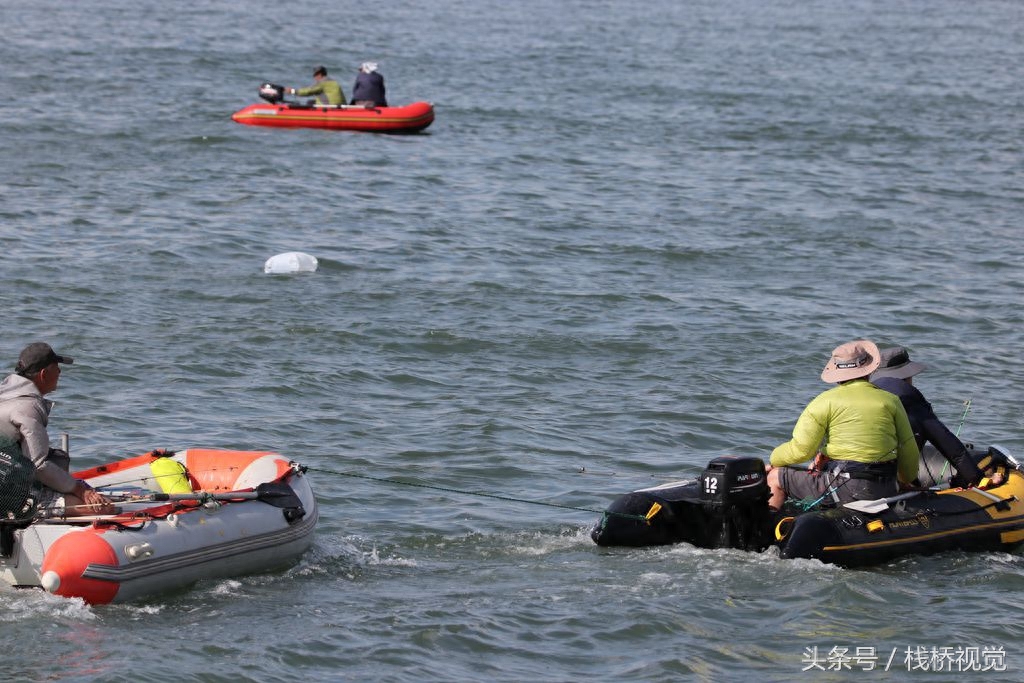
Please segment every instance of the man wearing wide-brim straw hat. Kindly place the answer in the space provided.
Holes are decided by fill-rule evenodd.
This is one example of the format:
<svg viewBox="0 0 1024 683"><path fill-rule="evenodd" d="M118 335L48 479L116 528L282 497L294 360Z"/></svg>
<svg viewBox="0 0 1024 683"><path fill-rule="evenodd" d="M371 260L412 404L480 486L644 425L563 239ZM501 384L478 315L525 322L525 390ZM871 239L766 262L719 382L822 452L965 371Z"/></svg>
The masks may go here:
<svg viewBox="0 0 1024 683"><path fill-rule="evenodd" d="M792 439L776 448L771 454L768 481L771 492L770 506L776 510L781 508L787 497L803 500L843 503L861 499L871 500L891 495L898 490L899 484L908 485L917 476L919 451L904 407L896 396L871 384L868 379L881 363L878 346L869 340L860 339L843 344L835 349L821 374L822 381L839 385L820 394L809 403L795 425ZM813 459L811 469L790 467Z"/></svg>

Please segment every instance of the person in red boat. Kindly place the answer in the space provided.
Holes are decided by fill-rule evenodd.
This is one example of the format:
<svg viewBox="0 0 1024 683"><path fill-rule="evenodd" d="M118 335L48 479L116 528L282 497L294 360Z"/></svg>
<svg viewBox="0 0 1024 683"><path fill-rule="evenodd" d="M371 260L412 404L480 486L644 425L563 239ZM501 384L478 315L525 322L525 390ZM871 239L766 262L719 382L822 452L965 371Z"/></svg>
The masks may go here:
<svg viewBox="0 0 1024 683"><path fill-rule="evenodd" d="M286 92L302 97L315 96L320 104L341 105L345 103L345 97L340 86L335 80L329 78L325 66L320 66L315 69L313 76L316 83L305 88L286 88Z"/></svg>
<svg viewBox="0 0 1024 683"><path fill-rule="evenodd" d="M350 104L380 107L388 107L383 76L378 72L378 64L374 62L363 62L359 68L353 88L353 96Z"/></svg>
<svg viewBox="0 0 1024 683"><path fill-rule="evenodd" d="M31 461L35 468L35 481L33 494L40 508L61 512L67 516L112 513L113 507L108 499L94 490L84 481L75 478L69 473L70 457L66 451L50 448L47 427L49 414L53 403L43 397L57 388L62 364L73 364L73 358L56 354L50 345L43 342L35 342L26 346L21 353L14 373L6 377L0 384L0 434L19 443L23 455Z"/></svg>

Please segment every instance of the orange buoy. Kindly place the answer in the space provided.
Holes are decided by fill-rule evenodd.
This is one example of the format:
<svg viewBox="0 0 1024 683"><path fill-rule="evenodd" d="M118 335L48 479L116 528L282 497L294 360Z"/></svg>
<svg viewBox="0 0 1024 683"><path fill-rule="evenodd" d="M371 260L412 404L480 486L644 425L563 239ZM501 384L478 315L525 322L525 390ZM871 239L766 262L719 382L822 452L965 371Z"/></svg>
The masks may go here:
<svg viewBox="0 0 1024 683"><path fill-rule="evenodd" d="M46 553L40 570L42 587L50 593L64 597L79 597L89 604L106 604L113 601L120 586L118 582L89 578L83 575L91 564L99 564L117 567L119 563L117 554L101 535L102 531L91 528L86 530L69 533L56 540Z"/></svg>

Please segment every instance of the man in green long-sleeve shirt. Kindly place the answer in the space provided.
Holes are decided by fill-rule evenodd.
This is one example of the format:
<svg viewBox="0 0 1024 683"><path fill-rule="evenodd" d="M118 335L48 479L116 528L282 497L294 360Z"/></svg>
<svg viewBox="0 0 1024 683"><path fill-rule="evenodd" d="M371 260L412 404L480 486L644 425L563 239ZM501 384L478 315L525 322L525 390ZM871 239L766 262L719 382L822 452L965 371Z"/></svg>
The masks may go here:
<svg viewBox="0 0 1024 683"><path fill-rule="evenodd" d="M834 502L882 498L896 493L900 484L909 485L916 477L919 464L919 450L905 410L899 399L869 383L868 377L879 365L880 355L876 344L866 340L857 340L837 347L822 373L822 380L840 385L818 395L808 404L795 425L792 439L772 451L768 476L772 508L779 510L787 497L818 500L829 495ZM787 467L813 459L814 464L811 470Z"/></svg>
<svg viewBox="0 0 1024 683"><path fill-rule="evenodd" d="M328 78L327 71L324 66L318 66L314 73L315 84L305 88L297 89L293 87L286 89L288 93L302 97L317 96L317 101L322 104L337 105L344 104L345 98L341 87L335 80Z"/></svg>

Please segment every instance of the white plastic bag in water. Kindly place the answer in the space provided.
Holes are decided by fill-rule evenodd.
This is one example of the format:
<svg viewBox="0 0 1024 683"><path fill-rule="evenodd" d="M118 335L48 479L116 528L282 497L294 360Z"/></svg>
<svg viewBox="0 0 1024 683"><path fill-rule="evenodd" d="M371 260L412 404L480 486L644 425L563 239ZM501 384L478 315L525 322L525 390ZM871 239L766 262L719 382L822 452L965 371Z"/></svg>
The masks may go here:
<svg viewBox="0 0 1024 683"><path fill-rule="evenodd" d="M315 272L318 267L318 260L313 256L309 254L301 252L286 252L274 256L268 259L264 265L264 272L270 274L284 274L302 272Z"/></svg>

